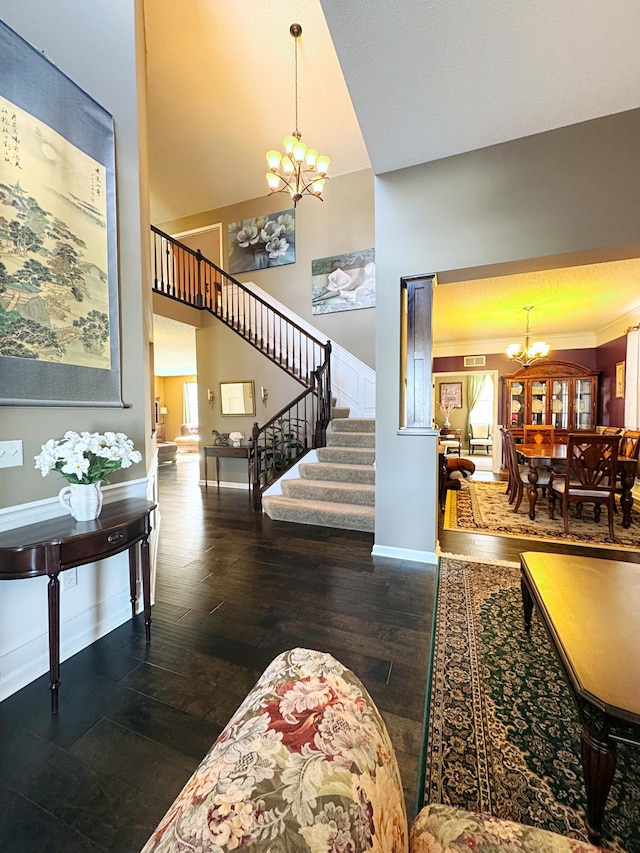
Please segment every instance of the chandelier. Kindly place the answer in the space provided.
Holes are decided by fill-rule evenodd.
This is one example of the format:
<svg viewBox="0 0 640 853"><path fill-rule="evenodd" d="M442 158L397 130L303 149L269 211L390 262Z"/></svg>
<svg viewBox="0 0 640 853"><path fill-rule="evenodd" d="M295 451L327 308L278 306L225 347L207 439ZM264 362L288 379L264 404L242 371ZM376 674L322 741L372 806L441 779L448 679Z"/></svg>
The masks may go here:
<svg viewBox="0 0 640 853"><path fill-rule="evenodd" d="M324 186L330 161L329 157L318 154L317 150L308 147L302 140L298 127L298 40L303 30L299 24L291 24L290 33L294 39L295 50L295 122L296 128L292 135L286 136L283 141L284 155L275 150L268 151L266 157L269 167L266 177L271 194L279 192L290 192L294 207L305 194L314 196L322 200L321 196Z"/></svg>
<svg viewBox="0 0 640 853"><path fill-rule="evenodd" d="M531 343L530 312L534 306L530 305L523 308L527 313L525 334L523 343L514 343L507 346L506 351L507 356L511 359L518 362L526 368L535 362L546 357L551 349L548 343L540 341Z"/></svg>

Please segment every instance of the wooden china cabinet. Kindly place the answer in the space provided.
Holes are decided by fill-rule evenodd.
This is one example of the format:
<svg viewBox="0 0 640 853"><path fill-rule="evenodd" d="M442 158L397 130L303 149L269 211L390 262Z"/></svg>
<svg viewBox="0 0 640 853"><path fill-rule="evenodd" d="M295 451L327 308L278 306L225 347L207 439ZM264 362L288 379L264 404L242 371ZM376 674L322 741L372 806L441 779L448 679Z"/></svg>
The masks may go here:
<svg viewBox="0 0 640 853"><path fill-rule="evenodd" d="M544 360L504 376L505 426L512 431L516 440L522 439L524 424L553 425L559 439L566 439L570 431L595 431L597 410L599 374L575 363L548 360Z"/></svg>

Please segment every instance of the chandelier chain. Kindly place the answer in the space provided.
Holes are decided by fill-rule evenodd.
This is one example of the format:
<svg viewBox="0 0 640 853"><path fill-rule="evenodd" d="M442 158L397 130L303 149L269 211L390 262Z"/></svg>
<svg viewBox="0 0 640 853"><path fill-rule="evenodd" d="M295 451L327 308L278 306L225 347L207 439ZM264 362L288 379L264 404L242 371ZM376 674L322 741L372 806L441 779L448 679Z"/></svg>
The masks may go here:
<svg viewBox="0 0 640 853"><path fill-rule="evenodd" d="M298 38L294 36L294 62L295 72L294 76L295 82L295 131L297 135L299 133L298 116Z"/></svg>

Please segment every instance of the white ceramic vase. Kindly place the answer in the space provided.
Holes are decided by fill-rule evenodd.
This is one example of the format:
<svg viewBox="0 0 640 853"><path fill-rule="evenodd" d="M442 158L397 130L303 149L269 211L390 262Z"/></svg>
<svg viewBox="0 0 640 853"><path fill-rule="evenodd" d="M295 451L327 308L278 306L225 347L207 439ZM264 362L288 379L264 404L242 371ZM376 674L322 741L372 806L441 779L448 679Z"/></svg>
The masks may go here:
<svg viewBox="0 0 640 853"><path fill-rule="evenodd" d="M103 495L100 482L93 484L69 484L59 491L59 500L63 507L78 521L84 521L96 519L100 514L103 503Z"/></svg>
<svg viewBox="0 0 640 853"><path fill-rule="evenodd" d="M232 446L235 447L240 447L241 445L241 440L237 439L233 439L235 440L232 440Z"/></svg>

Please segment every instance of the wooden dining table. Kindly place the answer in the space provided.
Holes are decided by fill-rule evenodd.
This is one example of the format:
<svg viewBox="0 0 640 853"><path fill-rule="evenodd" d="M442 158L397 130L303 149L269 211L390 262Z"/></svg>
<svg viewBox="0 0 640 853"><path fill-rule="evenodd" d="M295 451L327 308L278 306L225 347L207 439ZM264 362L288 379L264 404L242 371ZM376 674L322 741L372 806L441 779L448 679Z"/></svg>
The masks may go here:
<svg viewBox="0 0 640 853"><path fill-rule="evenodd" d="M538 481L539 477L538 468L544 466L552 468L560 463L566 463L567 457L567 443L555 443L553 444L516 444L516 451L529 467L528 473L529 487L527 491L530 511L529 516L531 520L535 520L535 510L538 494ZM635 480L638 462L634 457L618 456L617 465L621 491L620 501L622 513L622 522L623 528L628 529L631 524L631 515L633 504L632 490Z"/></svg>

